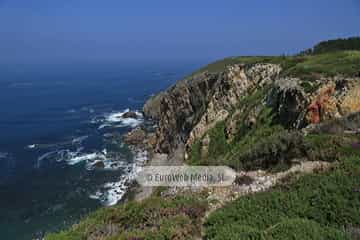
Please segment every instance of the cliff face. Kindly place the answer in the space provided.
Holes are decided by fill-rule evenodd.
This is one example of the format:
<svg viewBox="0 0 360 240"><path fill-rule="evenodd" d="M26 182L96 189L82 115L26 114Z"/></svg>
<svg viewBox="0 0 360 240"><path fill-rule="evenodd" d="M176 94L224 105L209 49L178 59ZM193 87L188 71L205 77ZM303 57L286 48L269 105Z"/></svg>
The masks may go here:
<svg viewBox="0 0 360 240"><path fill-rule="evenodd" d="M252 66L240 64L236 65L228 66L225 71L217 74L201 73L184 80L178 82L171 88L149 100L144 107L144 112L146 116L159 120L159 127L157 133L158 140L156 150L160 152L170 153L180 143L185 143L189 146L193 143L195 139L201 136L218 122L227 118L230 111L234 108L241 98L256 88L272 82L278 75L281 69L278 65L270 64L257 64Z"/></svg>
<svg viewBox="0 0 360 240"><path fill-rule="evenodd" d="M144 107L144 111L145 115L158 120L157 140L156 149L159 152L169 153L180 143L186 141L195 124L197 123L207 108L210 98L213 94L216 84L219 78L217 74L202 73L191 78L180 81L168 90L154 97L147 102Z"/></svg>
<svg viewBox="0 0 360 240"><path fill-rule="evenodd" d="M180 81L167 90L152 98L144 105L144 112L146 116L158 120L156 151L170 154L179 144L186 144L188 153L193 144L204 137L205 146L209 141L207 132L220 122L226 122L225 134L228 141L240 136L245 128L249 128L256 123L265 109L271 109L272 124L279 124L286 129L300 129L312 124L317 124L325 121L342 117L360 110L360 77L345 77L341 75L330 77L319 75L314 79L309 79L281 74L282 68L279 64L259 63L255 64L235 64L227 65L223 71L216 73L202 72ZM253 99L255 103L243 102L244 99ZM262 89L262 94L257 93Z"/></svg>

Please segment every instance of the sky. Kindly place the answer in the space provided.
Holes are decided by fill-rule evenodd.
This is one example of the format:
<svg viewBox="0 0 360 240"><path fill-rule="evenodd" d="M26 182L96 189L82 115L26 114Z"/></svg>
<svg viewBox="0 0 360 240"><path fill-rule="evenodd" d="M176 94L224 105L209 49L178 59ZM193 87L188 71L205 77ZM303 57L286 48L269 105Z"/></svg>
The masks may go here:
<svg viewBox="0 0 360 240"><path fill-rule="evenodd" d="M86 61L154 60L188 60L192 59L215 60L226 56L292 54L309 47L322 40L360 35L360 0L303 0L299 1L287 0L177 0L61 0L57 1L41 0L0 0L0 63L28 63Z"/></svg>

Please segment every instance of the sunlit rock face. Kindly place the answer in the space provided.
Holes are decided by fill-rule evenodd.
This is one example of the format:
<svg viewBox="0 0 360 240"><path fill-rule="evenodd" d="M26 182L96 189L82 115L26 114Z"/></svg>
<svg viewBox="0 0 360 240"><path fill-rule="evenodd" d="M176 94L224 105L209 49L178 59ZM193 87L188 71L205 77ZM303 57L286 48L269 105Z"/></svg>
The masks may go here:
<svg viewBox="0 0 360 240"><path fill-rule="evenodd" d="M144 106L145 115L158 121L155 146L156 152L171 153L180 143L186 145L188 150L196 140L204 137L208 131L214 127L218 122L226 120L226 135L231 140L235 133L239 133L238 124L239 119L250 128L257 122L258 115L266 108L271 108L275 121L288 129L300 129L312 124L318 124L325 121L342 117L360 110L360 78L348 78L340 76L328 77L321 76L312 80L290 77L282 75L280 65L259 63L257 64L235 64L227 66L224 71L217 73L201 72L178 82L167 90L151 98ZM265 94L259 102L246 112L247 117L243 118L245 106L241 106L241 100L252 95L259 89L266 89Z"/></svg>
<svg viewBox="0 0 360 240"><path fill-rule="evenodd" d="M159 95L152 98L145 104L144 111L146 116L159 120L159 127L157 133L157 150L161 152L170 152L176 147L179 142L187 143L187 145L191 145L195 139L201 136L217 122L225 119L241 98L253 89L266 84L274 80L278 75L281 69L278 65L270 64L263 64L247 65L239 64L228 66L225 71L217 74L209 73L201 73L180 81L172 87Z"/></svg>

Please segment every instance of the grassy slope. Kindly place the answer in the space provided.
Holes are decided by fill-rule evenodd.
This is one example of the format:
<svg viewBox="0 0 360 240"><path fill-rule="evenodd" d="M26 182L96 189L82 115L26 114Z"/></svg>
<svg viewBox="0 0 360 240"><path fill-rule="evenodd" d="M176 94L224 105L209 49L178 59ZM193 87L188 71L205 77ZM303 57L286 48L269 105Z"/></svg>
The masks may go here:
<svg viewBox="0 0 360 240"><path fill-rule="evenodd" d="M360 193L359 189L360 175L360 152L358 149L357 154L343 158L341 162L334 170L329 173L314 174L302 177L295 184L279 186L271 191L256 194L241 198L212 214L206 222L207 233L208 239L347 239L344 233L344 229L353 226L360 227Z"/></svg>
<svg viewBox="0 0 360 240"><path fill-rule="evenodd" d="M360 51L341 51L337 52L325 53L316 55L296 56L267 56L245 57L233 57L224 59L210 64L195 73L206 71L211 72L219 72L225 69L225 66L230 64L247 63L273 63L280 64L283 68L283 75L302 77L310 77L319 74L328 75L343 74L349 76L357 76L360 72Z"/></svg>
<svg viewBox="0 0 360 240"><path fill-rule="evenodd" d="M156 195L141 202L130 202L126 204L113 207L100 209L92 214L70 229L56 234L50 234L46 236L46 240L77 240L88 239L95 236L101 236L105 239L111 240L132 239L154 240L163 239L191 239L196 236L200 235L199 229L201 219L205 212L207 207L207 202L204 201L202 195L189 195L179 196L175 198L166 199ZM108 236L105 233L110 231L115 229L116 233Z"/></svg>

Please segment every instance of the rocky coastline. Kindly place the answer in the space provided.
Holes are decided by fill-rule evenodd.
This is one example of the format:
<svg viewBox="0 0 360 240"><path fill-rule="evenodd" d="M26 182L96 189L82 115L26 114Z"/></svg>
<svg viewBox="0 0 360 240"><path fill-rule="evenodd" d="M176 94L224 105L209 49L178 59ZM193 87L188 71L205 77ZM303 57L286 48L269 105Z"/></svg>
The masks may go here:
<svg viewBox="0 0 360 240"><path fill-rule="evenodd" d="M119 205L114 209L104 210L100 214L107 216L104 224L93 225L93 218L82 224L91 229L85 233L75 230L89 239L107 239L118 236L123 239L171 239L287 239L289 233L295 239L357 239L359 230L360 203L357 199L358 181L360 177L359 153L360 135L360 54L357 50L316 55L303 55L267 57L242 57L226 59L207 66L152 97L144 105L143 112L150 125L137 127L124 136L124 142L134 147L148 151L150 157L146 165L161 166L184 165L207 166L228 166L236 172L236 178L233 184L225 187L147 188L134 184L128 195L129 203ZM114 231L105 231L110 226L116 226Z"/></svg>

